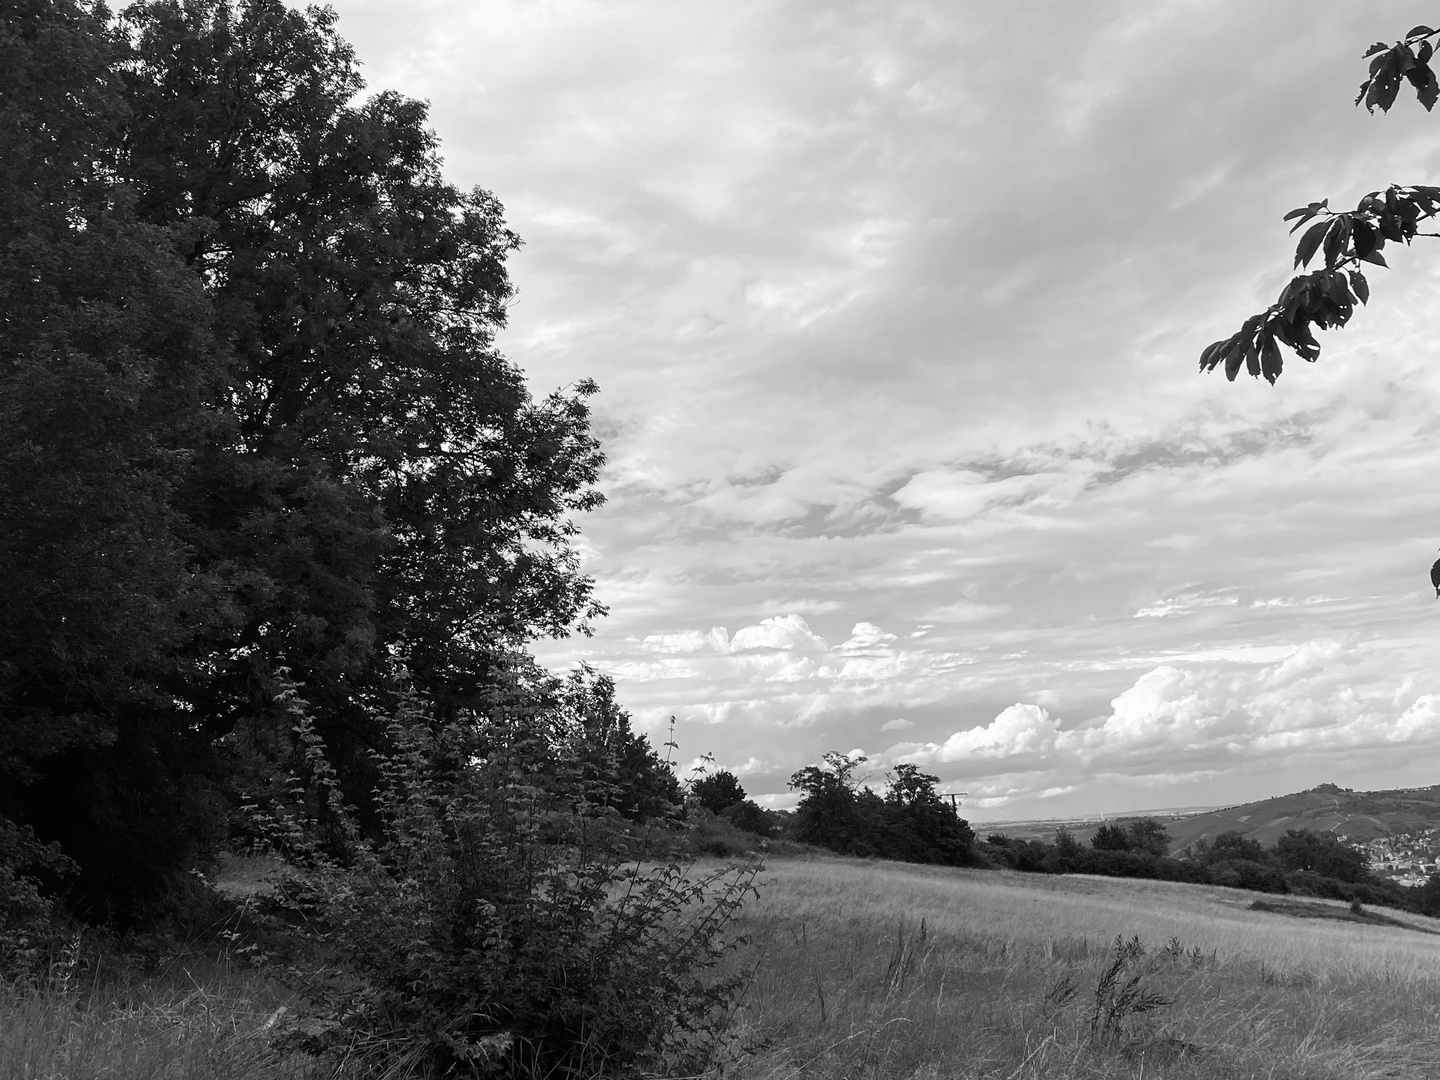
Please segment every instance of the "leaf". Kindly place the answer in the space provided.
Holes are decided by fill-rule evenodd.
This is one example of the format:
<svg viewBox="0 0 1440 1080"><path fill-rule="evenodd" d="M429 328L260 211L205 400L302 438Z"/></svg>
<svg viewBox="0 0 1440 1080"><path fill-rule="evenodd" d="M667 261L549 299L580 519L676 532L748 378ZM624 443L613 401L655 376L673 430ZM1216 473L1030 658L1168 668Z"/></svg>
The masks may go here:
<svg viewBox="0 0 1440 1080"><path fill-rule="evenodd" d="M1358 268L1350 271L1351 284L1356 296L1362 304L1368 304L1370 292L1367 279Z"/></svg>
<svg viewBox="0 0 1440 1080"><path fill-rule="evenodd" d="M1289 221L1295 218L1305 216L1312 216L1315 212L1313 205L1295 209L1289 212L1283 217L1282 221Z"/></svg>
<svg viewBox="0 0 1440 1080"><path fill-rule="evenodd" d="M1398 242L1403 241L1404 237L1400 220L1395 214L1387 213L1380 216L1378 226L1381 233L1385 238Z"/></svg>
<svg viewBox="0 0 1440 1080"><path fill-rule="evenodd" d="M1227 381L1233 382L1237 375L1244 357L1245 350L1239 341L1232 339L1222 353Z"/></svg>
<svg viewBox="0 0 1440 1080"><path fill-rule="evenodd" d="M1202 352L1199 363L1201 372L1212 370L1219 358L1218 354L1229 339L1222 339L1211 344Z"/></svg>
<svg viewBox="0 0 1440 1080"><path fill-rule="evenodd" d="M1297 268L1308 263L1315 253L1331 224L1330 220L1325 220L1312 225L1308 231L1303 235L1297 247L1294 265Z"/></svg>
<svg viewBox="0 0 1440 1080"><path fill-rule="evenodd" d="M1440 100L1440 87L1435 72L1429 66L1425 66L1421 69L1424 73L1424 82L1417 85L1417 99L1427 111L1431 111L1436 103ZM1411 71L1412 83L1414 73Z"/></svg>
<svg viewBox="0 0 1440 1080"><path fill-rule="evenodd" d="M1400 82L1400 76L1395 64L1387 62L1372 79L1364 96L1364 102L1368 111L1373 112L1377 106L1384 112L1388 112L1398 93ZM1394 59L1387 55L1386 61Z"/></svg>
<svg viewBox="0 0 1440 1080"><path fill-rule="evenodd" d="M1319 356L1320 347L1310 330L1308 324L1302 323L1290 327L1290 344L1303 359L1312 362Z"/></svg>
<svg viewBox="0 0 1440 1080"><path fill-rule="evenodd" d="M1263 344L1260 351L1261 372L1268 382L1273 385L1283 370L1283 360L1278 346L1273 335L1266 333L1263 338Z"/></svg>
<svg viewBox="0 0 1440 1080"><path fill-rule="evenodd" d="M1363 259L1365 255L1376 249L1377 234L1372 226L1363 219L1354 219L1352 225L1352 236L1356 255Z"/></svg>
<svg viewBox="0 0 1440 1080"><path fill-rule="evenodd" d="M1260 353L1255 337L1251 336L1247 339L1245 347L1245 357L1247 372L1253 377L1257 377L1261 374Z"/></svg>
<svg viewBox="0 0 1440 1080"><path fill-rule="evenodd" d="M1327 268L1333 269L1338 264L1345 252L1351 233L1351 219L1346 213L1338 216L1333 220L1331 228L1325 237L1324 246L1325 259Z"/></svg>
<svg viewBox="0 0 1440 1080"><path fill-rule="evenodd" d="M1421 44L1417 54L1417 60L1419 64L1427 64L1433 53L1433 46L1427 41Z"/></svg>
<svg viewBox="0 0 1440 1080"><path fill-rule="evenodd" d="M1407 39L1436 34L1435 30L1423 24L1414 27L1405 35Z"/></svg>
<svg viewBox="0 0 1440 1080"><path fill-rule="evenodd" d="M1381 42L1377 42L1368 49L1363 56L1367 58L1376 54L1387 51L1389 48L1388 44Z"/></svg>
<svg viewBox="0 0 1440 1080"><path fill-rule="evenodd" d="M1383 257L1378 251L1374 251L1364 258L1364 262L1388 268L1388 264Z"/></svg>

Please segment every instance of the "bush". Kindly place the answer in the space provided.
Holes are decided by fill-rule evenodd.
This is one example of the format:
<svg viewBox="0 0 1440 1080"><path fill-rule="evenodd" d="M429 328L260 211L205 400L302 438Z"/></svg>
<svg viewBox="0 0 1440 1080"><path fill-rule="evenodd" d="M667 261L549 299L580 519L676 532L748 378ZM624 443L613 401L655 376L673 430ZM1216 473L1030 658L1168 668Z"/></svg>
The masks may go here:
<svg viewBox="0 0 1440 1080"><path fill-rule="evenodd" d="M419 700L404 700L387 727L389 750L377 756L381 781L375 797L384 827L377 842L361 841L318 748L290 788L328 808L343 849L338 856L322 850L304 812L278 803L262 816L272 839L292 863L277 900L315 949L316 962L292 973L314 1009L282 1037L299 1048L381 1070L401 1063L423 1076L594 1076L642 1070L696 1071L705 1065L739 987L738 977L716 978L713 968L734 942L724 932L744 897L753 890L757 864L690 877L687 865L662 850L656 862L643 862L648 836L628 828L592 776L594 762L575 752L564 715L532 705L537 696L518 685L497 695L488 713L440 725ZM292 702L303 741L318 744L298 698Z"/></svg>
<svg viewBox="0 0 1440 1080"><path fill-rule="evenodd" d="M1284 893L1289 892L1284 873L1272 865L1241 859L1213 863L1209 866L1210 884L1270 893Z"/></svg>
<svg viewBox="0 0 1440 1080"><path fill-rule="evenodd" d="M55 912L50 901L42 892L39 876L63 877L73 872L74 866L54 845L42 845L29 829L0 816L0 978L21 978L31 975L43 959L48 941L56 935Z"/></svg>

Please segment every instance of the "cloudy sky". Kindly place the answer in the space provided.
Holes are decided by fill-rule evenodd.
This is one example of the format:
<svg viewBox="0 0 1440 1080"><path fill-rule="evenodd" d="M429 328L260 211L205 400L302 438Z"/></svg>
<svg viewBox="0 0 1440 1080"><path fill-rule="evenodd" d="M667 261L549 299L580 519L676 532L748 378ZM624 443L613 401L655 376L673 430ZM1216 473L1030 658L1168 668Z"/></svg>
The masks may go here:
<svg viewBox="0 0 1440 1080"><path fill-rule="evenodd" d="M764 802L789 806L786 778L828 749L864 751L876 783L895 761L917 761L959 792L973 821L1234 802L1331 782L1358 788L1440 783L1440 608L1425 577L1440 541L1440 250L1421 244L1371 276L1374 299L1310 366L1293 359L1277 387L1196 374L1198 352L1276 296L1294 251L1281 215L1315 198L1349 204L1389 182L1440 183L1440 122L1409 99L1384 118L1351 107L1367 46L1435 16L1433 3L1319 5L1301 2L803 3L786 0L337 0L341 32L356 46L371 84L429 100L452 180L494 190L527 244L511 266L521 294L501 343L541 393L592 376L601 386L595 421L607 447L606 506L583 523L586 564L611 612L593 637L541 645L556 667L584 660L612 674L640 726L658 734L673 713L683 761L709 751Z"/></svg>

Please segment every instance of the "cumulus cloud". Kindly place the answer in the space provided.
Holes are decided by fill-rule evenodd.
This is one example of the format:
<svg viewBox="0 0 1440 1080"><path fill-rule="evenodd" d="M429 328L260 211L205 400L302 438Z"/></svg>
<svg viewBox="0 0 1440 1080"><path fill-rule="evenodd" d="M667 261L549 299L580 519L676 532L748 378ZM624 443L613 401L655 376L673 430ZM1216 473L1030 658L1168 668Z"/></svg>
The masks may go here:
<svg viewBox="0 0 1440 1080"><path fill-rule="evenodd" d="M954 732L942 742L896 744L885 751L884 759L929 764L966 764L971 774L986 772L995 759L1024 759L1007 765L1011 771L1021 766L1035 777L1033 794L1051 770L1080 768L1089 776L1112 774L1153 779L1160 775L1174 776L1173 762L1184 761L1186 778L1218 772L1243 759L1262 760L1338 750L1376 750L1400 743L1428 743L1440 730L1440 694L1414 692L1414 679L1398 682L1367 667L1371 647L1332 639L1317 639L1302 645L1278 663L1253 666L1181 668L1164 664L1145 672L1110 702L1109 714L1070 726L1039 705L1017 703L1002 710L990 723Z"/></svg>

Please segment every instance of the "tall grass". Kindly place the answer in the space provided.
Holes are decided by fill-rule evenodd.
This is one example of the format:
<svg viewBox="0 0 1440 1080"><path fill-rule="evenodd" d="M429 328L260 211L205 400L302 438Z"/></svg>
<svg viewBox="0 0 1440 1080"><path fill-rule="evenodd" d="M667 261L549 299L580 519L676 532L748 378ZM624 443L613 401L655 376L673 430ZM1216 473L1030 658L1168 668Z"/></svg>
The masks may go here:
<svg viewBox="0 0 1440 1080"><path fill-rule="evenodd" d="M301 1080L309 1075L310 1062L296 1057L280 1058L269 1047L270 1028L289 1000L285 992L243 965L200 955L177 955L151 975L128 968L114 971L90 970L76 950L38 983L0 985L0 1076L8 1080L252 1080Z"/></svg>
<svg viewBox="0 0 1440 1080"><path fill-rule="evenodd" d="M1207 886L905 867L824 859L772 861L768 883L745 917L763 956L734 1034L736 1071L765 1080L842 1076L874 1078L1076 1078L1128 1076L1294 1080L1440 1077L1440 922L1410 916L1404 928L1292 917L1249 909L1255 895Z"/></svg>

